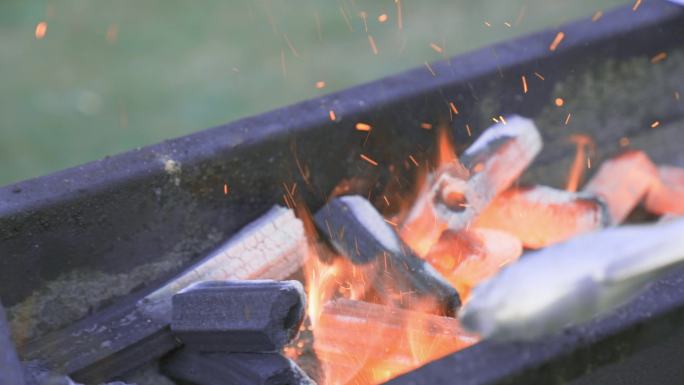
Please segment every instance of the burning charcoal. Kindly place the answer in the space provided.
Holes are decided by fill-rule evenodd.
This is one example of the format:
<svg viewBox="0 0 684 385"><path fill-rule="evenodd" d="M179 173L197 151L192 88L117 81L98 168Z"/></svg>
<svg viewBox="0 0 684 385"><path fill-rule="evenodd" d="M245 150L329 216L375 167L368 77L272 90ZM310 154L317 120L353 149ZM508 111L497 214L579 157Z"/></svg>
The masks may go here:
<svg viewBox="0 0 684 385"><path fill-rule="evenodd" d="M652 225L614 227L586 234L530 254L505 268L497 275L475 288L469 300L459 314L463 325L485 337L501 339L533 339L559 331L566 326L581 323L597 316L601 316L625 303L640 292L646 285L684 263L684 218Z"/></svg>
<svg viewBox="0 0 684 385"><path fill-rule="evenodd" d="M207 352L215 351L228 352L278 352L295 337L304 318L306 298L301 283L297 281L285 281L255 280L253 281L220 281L202 282L189 287L173 297L173 316L171 326L172 332L190 348Z"/></svg>
<svg viewBox="0 0 684 385"><path fill-rule="evenodd" d="M86 318L66 328L30 342L25 350L24 359L41 361L49 370L70 375L76 381L88 383L98 383L125 372L161 356L178 346L178 342L171 333L170 327L172 308L171 299L173 295L190 284L206 280L269 278L282 279L288 276L303 263L307 251L303 225L294 215L292 211L281 207L274 207L268 213L244 228L219 248L152 293L113 306Z"/></svg>
<svg viewBox="0 0 684 385"><path fill-rule="evenodd" d="M4 308L0 302L0 384L4 384L21 385L25 383L23 372L23 369L20 363L13 343L11 337L5 314Z"/></svg>
<svg viewBox="0 0 684 385"><path fill-rule="evenodd" d="M420 312L403 310L387 306L345 299L339 299L328 303L324 306L314 329L314 347L317 356L322 362L326 383L368 383L355 379L371 378L377 383L475 343L478 339L473 335L463 330L456 319L437 316Z"/></svg>
<svg viewBox="0 0 684 385"><path fill-rule="evenodd" d="M506 189L521 175L541 149L542 143L540 134L532 121L518 116L514 116L503 122L489 128L465 151L459 160L445 165L429 178L426 187L416 200L401 230L402 237L414 250L419 256L424 256L432 245L436 243L442 232L448 228L456 231L465 227L484 209L488 206L493 198Z"/></svg>
<svg viewBox="0 0 684 385"><path fill-rule="evenodd" d="M351 259L354 263L361 264L370 261L376 261L381 270L373 282L376 288L388 301L391 294L388 286L396 287L396 292L410 292L419 297L433 300L437 304L439 314L454 315L460 305L460 299L457 291L427 263L416 256L407 245L405 245L394 230L364 197L353 195L333 199L315 215L315 223L321 231L328 236L333 245L338 251Z"/></svg>
<svg viewBox="0 0 684 385"><path fill-rule="evenodd" d="M309 378L294 362L277 353L201 353L190 351L186 349L182 349L165 360L162 366L162 371L168 376L179 381L186 381L196 385L225 385L229 384L252 385L315 385L314 381Z"/></svg>
<svg viewBox="0 0 684 385"><path fill-rule="evenodd" d="M648 211L662 215L667 214L684 215L684 169L672 166L658 166L658 172L660 180L652 185L647 194L645 201L645 206Z"/></svg>
<svg viewBox="0 0 684 385"><path fill-rule="evenodd" d="M576 235L592 231L610 225L611 221L607 208L601 199L587 193L575 193L543 186L535 186L523 188L511 188L494 199L491 205L481 213L475 221L474 226L486 228L498 229L512 234L522 241L524 246L530 248L539 248L566 240Z"/></svg>
<svg viewBox="0 0 684 385"><path fill-rule="evenodd" d="M427 261L433 266L454 286L465 301L473 287L495 274L505 265L518 259L522 253L522 244L519 239L508 233L498 230L479 228L472 228L454 232L448 230L442 234L438 243L434 245L426 257Z"/></svg>
<svg viewBox="0 0 684 385"><path fill-rule="evenodd" d="M658 171L656 167L644 152L633 150L603 162L600 168L585 187L583 191L593 194L599 197L607 204L610 215L610 223L614 225L622 222L647 193L651 187L657 184L658 178Z"/></svg>

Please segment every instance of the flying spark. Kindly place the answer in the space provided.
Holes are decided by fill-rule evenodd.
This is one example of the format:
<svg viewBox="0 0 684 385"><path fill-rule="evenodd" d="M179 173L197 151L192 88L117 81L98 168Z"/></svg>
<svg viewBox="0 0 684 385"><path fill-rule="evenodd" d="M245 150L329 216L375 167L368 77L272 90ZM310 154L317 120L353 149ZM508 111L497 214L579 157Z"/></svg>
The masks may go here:
<svg viewBox="0 0 684 385"><path fill-rule="evenodd" d="M545 79L542 75L537 72L534 72L534 75L541 80L544 81Z"/></svg>
<svg viewBox="0 0 684 385"><path fill-rule="evenodd" d="M414 159L413 155L409 155L409 158L416 167L420 166L419 165L419 164L415 158Z"/></svg>
<svg viewBox="0 0 684 385"><path fill-rule="evenodd" d="M549 48L550 51L555 51L560 43L561 43L565 36L564 32L558 32L555 37Z"/></svg>
<svg viewBox="0 0 684 385"><path fill-rule="evenodd" d="M340 12L341 12L343 17L350 32L354 32L354 30L352 26L349 18L346 12L343 7L344 6L340 6Z"/></svg>
<svg viewBox="0 0 684 385"><path fill-rule="evenodd" d="M449 104L450 108L453 113L453 114L458 115L459 113L459 111L456 106L453 102L449 102Z"/></svg>
<svg viewBox="0 0 684 385"><path fill-rule="evenodd" d="M331 121L336 121L336 115L334 111L333 110L329 110L329 117Z"/></svg>
<svg viewBox="0 0 684 385"><path fill-rule="evenodd" d="M568 113L568 114L564 122L565 125L568 125L570 121L571 117L571 113Z"/></svg>
<svg viewBox="0 0 684 385"><path fill-rule="evenodd" d="M379 53L379 52L374 39L371 35L368 35L368 39L371 46L372 51L374 55L378 55Z"/></svg>
<svg viewBox="0 0 684 385"><path fill-rule="evenodd" d="M223 187L224 195L228 195L229 191L229 186L226 184L225 183Z"/></svg>
<svg viewBox="0 0 684 385"><path fill-rule="evenodd" d="M443 48L438 45L434 43L430 43L430 47L436 52L439 53L443 53Z"/></svg>
<svg viewBox="0 0 684 385"><path fill-rule="evenodd" d="M428 62L426 62L424 63L428 70L432 75L434 77L436 77L437 76L435 72L432 68Z"/></svg>
<svg viewBox="0 0 684 385"><path fill-rule="evenodd" d="M667 53L665 52L661 52L651 58L651 63L654 64L655 64L664 60L667 58Z"/></svg>
<svg viewBox="0 0 684 385"><path fill-rule="evenodd" d="M636 0L636 1L633 6L632 9L634 11L636 11L639 7L641 4L641 0Z"/></svg>
<svg viewBox="0 0 684 385"><path fill-rule="evenodd" d="M368 14L364 11L361 11L359 14L359 15L362 19L364 24L364 30L367 34L368 32L367 15Z"/></svg>
<svg viewBox="0 0 684 385"><path fill-rule="evenodd" d="M47 24L45 21L41 21L36 25L35 30L35 38L39 40L44 38L46 34L47 30Z"/></svg>
<svg viewBox="0 0 684 385"><path fill-rule="evenodd" d="M106 40L110 43L112 44L116 42L118 37L118 25L116 24L110 24L107 29L106 34Z"/></svg>
<svg viewBox="0 0 684 385"><path fill-rule="evenodd" d="M433 128L432 124L424 122L425 123L421 123L420 127L426 130L429 130Z"/></svg>
<svg viewBox="0 0 684 385"><path fill-rule="evenodd" d="M356 124L356 130L366 132L371 131L372 127L368 124L360 122Z"/></svg>
<svg viewBox="0 0 684 385"><path fill-rule="evenodd" d="M592 22L595 22L599 20L603 15L603 11L599 10L592 16Z"/></svg>
<svg viewBox="0 0 684 385"><path fill-rule="evenodd" d="M378 162L377 162L364 154L360 154L360 158L364 160L374 166L378 166Z"/></svg>
<svg viewBox="0 0 684 385"><path fill-rule="evenodd" d="M283 34L284 39L286 42L292 53L295 57L300 57L299 53L298 52L286 34Z"/></svg>
<svg viewBox="0 0 684 385"><path fill-rule="evenodd" d="M526 78L523 74L521 77L523 90L523 91L525 95L528 91L528 86Z"/></svg>
<svg viewBox="0 0 684 385"><path fill-rule="evenodd" d="M656 120L650 125L652 129L653 128L657 128L660 124L660 121Z"/></svg>

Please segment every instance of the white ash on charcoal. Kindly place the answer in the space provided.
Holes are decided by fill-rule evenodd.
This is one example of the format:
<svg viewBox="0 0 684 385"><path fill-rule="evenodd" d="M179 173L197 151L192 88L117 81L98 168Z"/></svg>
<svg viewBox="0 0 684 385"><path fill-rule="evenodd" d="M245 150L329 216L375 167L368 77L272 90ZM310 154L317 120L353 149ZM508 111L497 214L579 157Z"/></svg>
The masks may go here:
<svg viewBox="0 0 684 385"><path fill-rule="evenodd" d="M583 191L593 194L601 198L608 206L611 225L621 224L629 214L646 195L650 188L658 183L658 169L644 152L634 150L622 154L616 157L606 160L584 188Z"/></svg>
<svg viewBox="0 0 684 385"><path fill-rule="evenodd" d="M454 316L460 305L459 294L434 268L414 254L382 216L366 199L360 196L352 195L332 199L315 214L315 223L321 232L326 235L336 250L347 257L354 263L362 265L374 262L378 273L371 279L371 285L381 296L386 303L395 302L394 293L407 293L418 298L431 300L436 306L436 311L440 314ZM399 305L410 306L411 301L402 299Z"/></svg>
<svg viewBox="0 0 684 385"><path fill-rule="evenodd" d="M306 298L302 284L297 281L279 281L263 280L237 281L210 281L194 284L173 297L173 311L171 330L189 349L207 352L278 352L297 335L305 314Z"/></svg>
<svg viewBox="0 0 684 385"><path fill-rule="evenodd" d="M625 303L639 293L646 285L684 262L684 218L650 225L628 225L610 228L579 236L571 240L535 252L506 267L497 275L475 288L469 300L459 314L462 325L484 337L498 339L533 339L558 332L565 327L583 322L602 315Z"/></svg>
<svg viewBox="0 0 684 385"><path fill-rule="evenodd" d="M612 219L608 207L602 199L592 194L584 192L579 193L556 189L545 186L533 186L529 187L514 187L502 193L493 200L490 206L481 213L474 221L473 226L501 230L514 235L528 248L540 248L569 239L577 235L603 228L612 224Z"/></svg>
<svg viewBox="0 0 684 385"><path fill-rule="evenodd" d="M165 359L162 365L162 371L170 377L179 381L189 382L195 385L224 385L229 384L252 385L315 385L314 381L309 378L293 361L277 353L204 353L194 352L187 349L181 349Z"/></svg>
<svg viewBox="0 0 684 385"><path fill-rule="evenodd" d="M21 385L25 384L23 369L21 365L11 337L9 328L2 303L0 303L0 384L17 385Z"/></svg>
<svg viewBox="0 0 684 385"><path fill-rule="evenodd" d="M247 279L263 278L284 279L301 266L307 255L306 241L303 225L291 210L276 206L263 216L247 226L213 252L156 290L146 295L113 305L82 320L64 329L51 333L28 344L22 358L39 362L48 370L68 375L77 381L87 383L98 383L129 371L161 356L180 345L172 334L169 326L172 318L172 296L189 285L202 280Z"/></svg>
<svg viewBox="0 0 684 385"><path fill-rule="evenodd" d="M464 153L460 159L441 166L434 174L429 176L425 189L420 193L401 228L402 237L414 250L419 256L424 256L437 240L445 229L458 230L465 228L479 213L489 205L493 198L506 189L522 174L542 148L542 139L535 125L531 120L517 116L513 116L487 129Z"/></svg>
<svg viewBox="0 0 684 385"><path fill-rule="evenodd" d="M644 204L646 209L651 212L660 215L672 214L673 215L684 215L684 168L664 165L658 167L658 173L659 179L655 184L651 186L646 196Z"/></svg>

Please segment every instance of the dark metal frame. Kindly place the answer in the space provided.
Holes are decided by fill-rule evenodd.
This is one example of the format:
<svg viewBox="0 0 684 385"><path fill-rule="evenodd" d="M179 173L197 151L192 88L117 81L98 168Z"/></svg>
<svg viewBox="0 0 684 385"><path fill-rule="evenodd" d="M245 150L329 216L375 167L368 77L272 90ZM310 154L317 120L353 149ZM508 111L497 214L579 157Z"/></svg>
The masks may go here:
<svg viewBox="0 0 684 385"><path fill-rule="evenodd" d="M420 129L421 122L452 124L457 142L465 146L470 140L462 126L469 124L475 135L492 122L481 117L480 104L483 99L495 100L501 114L516 113L535 118L550 102L555 85L570 74L584 72L608 60L650 57L660 52L681 49L684 32L684 9L660 0L644 1L635 13L629 6L606 14L599 22L583 21L496 45L432 64L436 77L423 67L274 111L41 177L0 188L0 296L7 307L20 302L33 291L71 270L125 273L145 263L174 258L185 264L214 247L217 234L225 238L283 199L283 184L297 183L304 202L315 211L341 179L355 177L368 181L373 197L392 183L409 186L414 174L405 167L410 153L426 159L435 141L432 132ZM651 334L650 342L662 341L663 333L639 326L643 323L670 325L679 334L679 327L671 325L672 320L679 321L684 293L679 286L666 286L668 290L655 290L652 298L628 316L617 315L580 333L548 341L541 345L498 345L485 342L391 382L395 384L445 384L522 383L517 378L528 381L540 366L545 368L543 381L565 379L642 350L640 329ZM638 133L647 121L635 121L632 127L611 126L609 119L603 127L582 129L594 136L600 147L615 151L619 137ZM569 155L565 146L556 143L546 147L534 167L561 161ZM684 115L681 105L646 99L645 103L662 103L663 119L675 120ZM546 79L524 96L519 77L540 72ZM368 138L353 129L356 122L368 122L375 128ZM560 29L566 37L553 53L548 46ZM358 158L363 152L381 163L377 168ZM578 370L567 371L566 360L576 361ZM459 114L450 113L449 101L458 106ZM329 110L336 111L337 121L329 119ZM586 353L581 346L587 342L593 347ZM230 195L224 195L224 184L230 185ZM555 135L542 129L546 140Z"/></svg>

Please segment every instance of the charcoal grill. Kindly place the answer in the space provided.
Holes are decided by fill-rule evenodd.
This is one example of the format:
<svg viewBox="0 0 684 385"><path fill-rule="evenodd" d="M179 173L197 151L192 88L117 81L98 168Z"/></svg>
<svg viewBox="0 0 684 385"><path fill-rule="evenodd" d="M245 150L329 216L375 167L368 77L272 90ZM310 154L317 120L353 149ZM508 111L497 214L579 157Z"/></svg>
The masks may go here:
<svg viewBox="0 0 684 385"><path fill-rule="evenodd" d="M545 149L522 179L560 187L574 155L568 134L585 133L596 140L598 151L595 164L619 151L621 138L627 138L633 147L645 149L656 162L684 166L684 100L676 100L677 91L684 99L684 8L667 1L643 1L635 12L631 5L607 13L598 21L585 20L485 48L423 67L232 123L12 185L0 188L0 296L11 315L33 303L32 321L18 338L34 337L67 324L130 293L149 289L208 251L276 203L282 203L283 184L297 183L307 206L316 211L340 180L354 177L368 183L371 197L379 197L388 183L400 181L399 193L408 192L416 174L407 162L409 154L426 160L434 149L434 131L422 129L421 123L449 124L459 147L465 147L497 116L515 113L535 119L544 136ZM531 344L483 342L388 382L394 385L449 384L525 384L534 383L613 384L680 384L684 375L680 358L684 352L684 271L654 284L649 291L613 315ZM359 121L373 126L373 133L368 138L353 129ZM548 48L558 32L566 35L555 51ZM651 59L664 51L668 59L654 64ZM361 153L373 157L378 167L360 159ZM524 94L520 77L525 75L530 89ZM552 100L563 96L566 105L557 108ZM656 119L662 124L654 130L650 126Z"/></svg>

